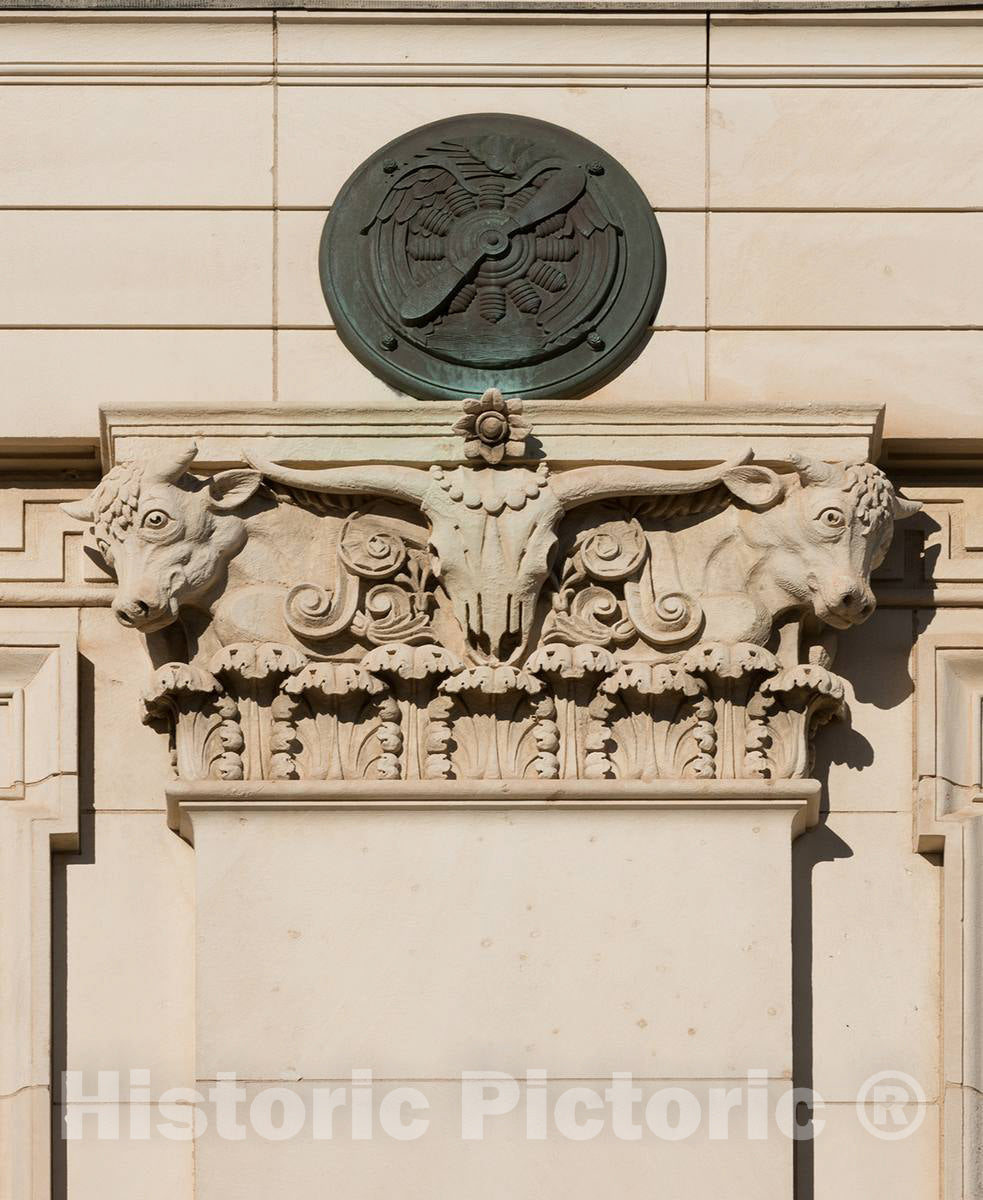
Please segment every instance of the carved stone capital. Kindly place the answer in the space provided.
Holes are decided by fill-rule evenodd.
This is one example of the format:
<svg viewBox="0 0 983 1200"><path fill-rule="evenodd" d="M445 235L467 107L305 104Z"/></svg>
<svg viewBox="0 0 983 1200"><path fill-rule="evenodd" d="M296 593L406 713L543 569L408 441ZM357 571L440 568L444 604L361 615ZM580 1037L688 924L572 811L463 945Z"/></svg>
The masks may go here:
<svg viewBox="0 0 983 1200"><path fill-rule="evenodd" d="M115 466L89 498L66 509L90 526L95 549L118 576L114 607L123 624L144 632L159 668L145 699L145 717L168 731L181 780L564 780L795 779L808 775L813 731L843 710L843 686L830 669L833 631L862 622L874 610L869 573L885 556L896 520L916 511L869 462L827 463L798 454L760 466L747 445L716 465L675 468L593 461L563 469L523 456L530 444L520 404L490 388L455 427L465 444L464 460L297 469L242 451L251 467L198 476L193 445Z"/></svg>

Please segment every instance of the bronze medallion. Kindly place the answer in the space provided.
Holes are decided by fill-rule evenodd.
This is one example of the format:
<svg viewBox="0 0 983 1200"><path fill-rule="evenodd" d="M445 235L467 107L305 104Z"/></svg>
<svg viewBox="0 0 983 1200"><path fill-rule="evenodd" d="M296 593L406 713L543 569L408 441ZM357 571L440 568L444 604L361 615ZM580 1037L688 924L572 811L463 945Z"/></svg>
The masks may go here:
<svg viewBox="0 0 983 1200"><path fill-rule="evenodd" d="M441 120L403 135L375 153L346 181L324 226L320 251L320 276L325 299L343 342L365 366L398 390L422 399L461 399L495 386L510 395L572 398L592 392L623 369L642 350L665 288L665 251L659 227L641 188L619 163L596 145L561 127L513 114L477 114Z"/></svg>

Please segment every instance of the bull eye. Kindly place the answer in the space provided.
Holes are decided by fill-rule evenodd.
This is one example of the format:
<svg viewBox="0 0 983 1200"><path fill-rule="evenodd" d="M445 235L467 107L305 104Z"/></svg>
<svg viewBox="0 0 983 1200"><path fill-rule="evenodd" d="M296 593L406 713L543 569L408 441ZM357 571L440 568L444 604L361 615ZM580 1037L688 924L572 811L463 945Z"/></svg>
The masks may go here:
<svg viewBox="0 0 983 1200"><path fill-rule="evenodd" d="M831 530L839 530L845 528L846 522L844 514L839 510L835 508L827 508L819 513L817 519L822 525Z"/></svg>
<svg viewBox="0 0 983 1200"><path fill-rule="evenodd" d="M162 510L152 510L143 516L141 524L143 528L154 530L160 530L166 527L169 523L171 519L167 513Z"/></svg>

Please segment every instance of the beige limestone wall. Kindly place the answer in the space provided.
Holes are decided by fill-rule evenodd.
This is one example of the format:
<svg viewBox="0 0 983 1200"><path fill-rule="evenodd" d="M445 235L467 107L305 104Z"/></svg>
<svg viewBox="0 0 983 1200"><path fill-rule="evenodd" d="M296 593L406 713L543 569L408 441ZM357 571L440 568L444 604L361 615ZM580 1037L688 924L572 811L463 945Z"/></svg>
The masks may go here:
<svg viewBox="0 0 983 1200"><path fill-rule="evenodd" d="M316 285L316 239L338 187L367 153L404 130L454 112L505 110L566 124L620 156L657 209L667 244L670 282L649 349L607 392L657 404L884 402L889 441L983 438L978 381L983 361L981 254L983 18L973 14L492 16L214 13L0 14L0 360L4 384L0 452L5 462L95 465L100 403L315 403L342 390L370 399L386 391L339 347ZM938 857L912 853L913 637L957 619L928 607L936 590L900 574L896 594L868 625L844 637L837 666L853 688L851 724L822 734L816 776L826 781L829 816L795 846L796 1076L825 1096L827 1129L803 1167L803 1200L882 1194L914 1199L963 1196L953 1167L942 1184L942 878ZM0 547L1 584L44 584L44 604L79 603L81 850L55 859L54 1070L152 1068L155 1089L192 1083L194 851L165 827L166 747L135 715L147 661L107 611L104 577L84 560L54 505L85 488L21 480L0 492L10 534ZM72 1143L54 1149L55 1194L72 1199L130 1194L172 1200L192 1195L192 1148L155 1137L146 1142ZM852 1111L858 1085L875 1069L905 1069L925 1087L929 1112L916 1137L895 1144L864 1141ZM957 479L933 512L946 587L974 586L976 539L944 524L953 507L974 507L974 480Z"/></svg>
<svg viewBox="0 0 983 1200"><path fill-rule="evenodd" d="M649 350L617 384L618 394L676 402L791 402L856 397L886 403L888 438L979 436L974 384L980 359L979 225L980 19L972 13L808 15L539 15L152 13L7 14L1 24L0 242L10 284L0 301L0 330L11 436L95 439L98 403L119 400L311 401L339 386L379 394L381 387L342 351L331 329L314 272L319 226L341 182L371 150L402 131L449 113L500 109L557 121L603 143L633 171L661 218L669 251L669 286Z"/></svg>

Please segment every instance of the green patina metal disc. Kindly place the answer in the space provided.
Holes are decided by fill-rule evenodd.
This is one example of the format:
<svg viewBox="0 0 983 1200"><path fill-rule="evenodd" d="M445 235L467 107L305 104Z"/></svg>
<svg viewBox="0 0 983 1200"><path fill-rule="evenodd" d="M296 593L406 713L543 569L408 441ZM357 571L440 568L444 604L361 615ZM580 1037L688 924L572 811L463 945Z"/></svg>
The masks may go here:
<svg viewBox="0 0 983 1200"><path fill-rule="evenodd" d="M643 348L665 287L665 251L658 224L638 184L618 162L596 145L561 127L513 114L472 114L423 126L390 142L361 165L344 185L323 228L320 253L320 276L325 299L343 342L363 364L397 390L424 399L461 399L494 386L511 395L572 398L592 392L623 369Z"/></svg>

